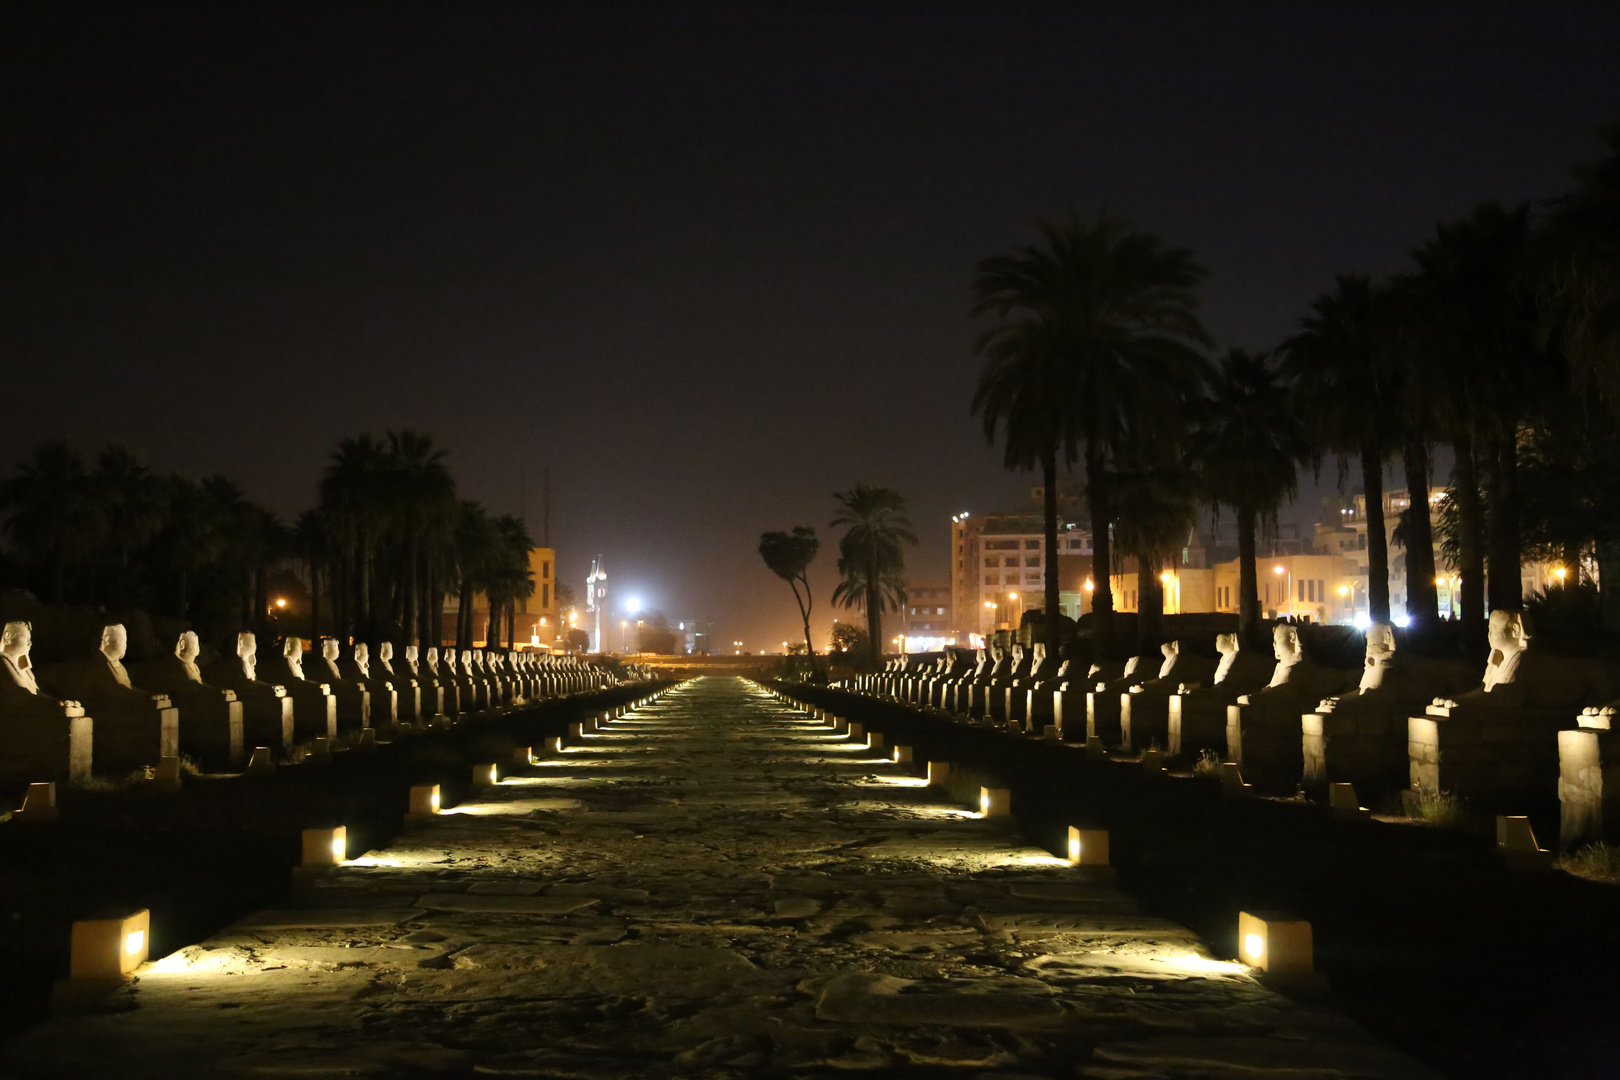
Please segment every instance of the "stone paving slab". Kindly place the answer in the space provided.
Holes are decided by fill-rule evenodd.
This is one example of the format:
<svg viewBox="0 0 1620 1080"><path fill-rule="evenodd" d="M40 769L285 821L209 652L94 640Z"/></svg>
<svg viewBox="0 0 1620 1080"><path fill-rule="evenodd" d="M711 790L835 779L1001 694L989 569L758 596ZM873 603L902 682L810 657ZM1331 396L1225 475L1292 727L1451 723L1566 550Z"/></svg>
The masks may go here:
<svg viewBox="0 0 1620 1080"><path fill-rule="evenodd" d="M1328 1008L1297 1003L1259 985L1242 966L1215 960L1188 929L1141 913L1107 873L1073 869L923 786L915 767L876 760L740 678L710 678L683 685L589 739L306 886L296 902L243 919L216 937L146 966L104 1015L51 1020L7 1050L0 1076L34 1078L525 1076L565 1078L910 1076L980 1078L1333 1080L1432 1077Z"/></svg>

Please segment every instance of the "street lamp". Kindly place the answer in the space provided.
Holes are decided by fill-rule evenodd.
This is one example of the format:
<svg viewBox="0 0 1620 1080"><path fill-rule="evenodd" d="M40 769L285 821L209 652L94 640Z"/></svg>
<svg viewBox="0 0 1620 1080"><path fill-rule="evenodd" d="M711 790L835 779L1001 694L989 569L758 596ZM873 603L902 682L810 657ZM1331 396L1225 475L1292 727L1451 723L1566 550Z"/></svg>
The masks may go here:
<svg viewBox="0 0 1620 1080"><path fill-rule="evenodd" d="M627 634L628 620L621 620L621 653L628 653L628 638Z"/></svg>
<svg viewBox="0 0 1620 1080"><path fill-rule="evenodd" d="M1278 575L1287 574L1287 584L1286 595L1289 607L1287 613L1291 617L1293 613L1292 609L1294 601L1291 570L1281 565L1274 566L1274 573Z"/></svg>

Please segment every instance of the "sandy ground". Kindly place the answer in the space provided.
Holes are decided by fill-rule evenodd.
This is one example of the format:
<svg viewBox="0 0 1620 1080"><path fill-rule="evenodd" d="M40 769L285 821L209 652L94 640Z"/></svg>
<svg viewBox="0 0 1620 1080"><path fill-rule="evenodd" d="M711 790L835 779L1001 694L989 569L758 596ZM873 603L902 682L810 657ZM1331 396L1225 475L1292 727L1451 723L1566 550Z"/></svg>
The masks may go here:
<svg viewBox="0 0 1620 1080"><path fill-rule="evenodd" d="M1194 934L1172 921L1140 915L1107 872L1072 868L924 786L920 765L900 765L845 739L738 677L710 677L683 684L556 759L533 766L366 856L312 881L294 904L246 917L213 938L147 965L102 1015L52 1019L7 1049L0 1075L17 1078L231 1076L807 1077L865 1075L1297 1080L1433 1076L1324 1006L1301 1004L1261 986L1241 966L1214 960Z"/></svg>

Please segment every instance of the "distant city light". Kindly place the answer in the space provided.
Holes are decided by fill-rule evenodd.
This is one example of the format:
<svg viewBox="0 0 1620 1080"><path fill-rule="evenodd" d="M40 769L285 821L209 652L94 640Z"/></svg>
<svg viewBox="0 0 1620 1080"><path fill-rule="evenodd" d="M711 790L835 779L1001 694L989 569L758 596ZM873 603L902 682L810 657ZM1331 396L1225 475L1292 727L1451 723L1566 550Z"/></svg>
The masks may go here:
<svg viewBox="0 0 1620 1080"><path fill-rule="evenodd" d="M1410 626L1411 620L1408 615L1403 614L1393 618L1394 625L1398 627L1405 628Z"/></svg>
<svg viewBox="0 0 1620 1080"><path fill-rule="evenodd" d="M625 610L632 614L638 613L642 608L642 601L637 597L631 597L626 599L625 604Z"/></svg>

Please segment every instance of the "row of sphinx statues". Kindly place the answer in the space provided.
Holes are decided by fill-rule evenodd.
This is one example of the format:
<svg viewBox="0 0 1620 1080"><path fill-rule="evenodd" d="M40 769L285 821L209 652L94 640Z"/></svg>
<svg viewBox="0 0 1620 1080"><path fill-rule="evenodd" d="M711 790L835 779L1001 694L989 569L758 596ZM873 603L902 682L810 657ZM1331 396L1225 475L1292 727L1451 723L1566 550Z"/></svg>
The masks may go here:
<svg viewBox="0 0 1620 1080"><path fill-rule="evenodd" d="M31 624L8 622L0 634L0 778L82 780L95 773L114 777L155 764L162 758L187 755L208 769L240 768L250 750L262 746L280 754L318 738L332 740L373 727L419 725L558 695L593 690L622 680L622 675L582 658L490 648L462 650L406 647L398 658L390 641L379 643L375 657L363 641L347 647L328 637L311 650L298 637L286 637L277 655L261 658L254 633L239 634L234 654L199 667L200 645L195 632L180 633L172 653L151 662L125 665L128 637L123 624L106 625L96 653L63 663L33 666ZM646 671L629 670L628 678L646 678Z"/></svg>
<svg viewBox="0 0 1620 1080"><path fill-rule="evenodd" d="M850 681L851 688L896 698L948 716L1053 740L1087 743L1132 753L1153 748L1189 759L1204 752L1240 765L1245 777L1261 789L1284 794L1346 781L1370 797L1397 792L1447 792L1514 813L1561 798L1566 836L1591 839L1607 810L1592 801L1601 777L1589 760L1609 753L1620 762L1620 745L1608 751L1612 718L1620 704L1620 661L1567 657L1534 648L1522 614L1497 610L1490 616L1486 662L1398 653L1394 627L1377 623L1368 629L1362 666L1352 669L1324 665L1307 657L1294 624L1275 625L1270 656L1243 649L1236 634L1218 635L1215 659L1182 651L1179 642L1165 643L1158 657L1139 656L1117 663L1051 655L1041 643L1028 648L1003 640L978 650L948 648L942 653L894 658L881 673ZM1575 766L1569 747L1581 747L1581 763Z"/></svg>

